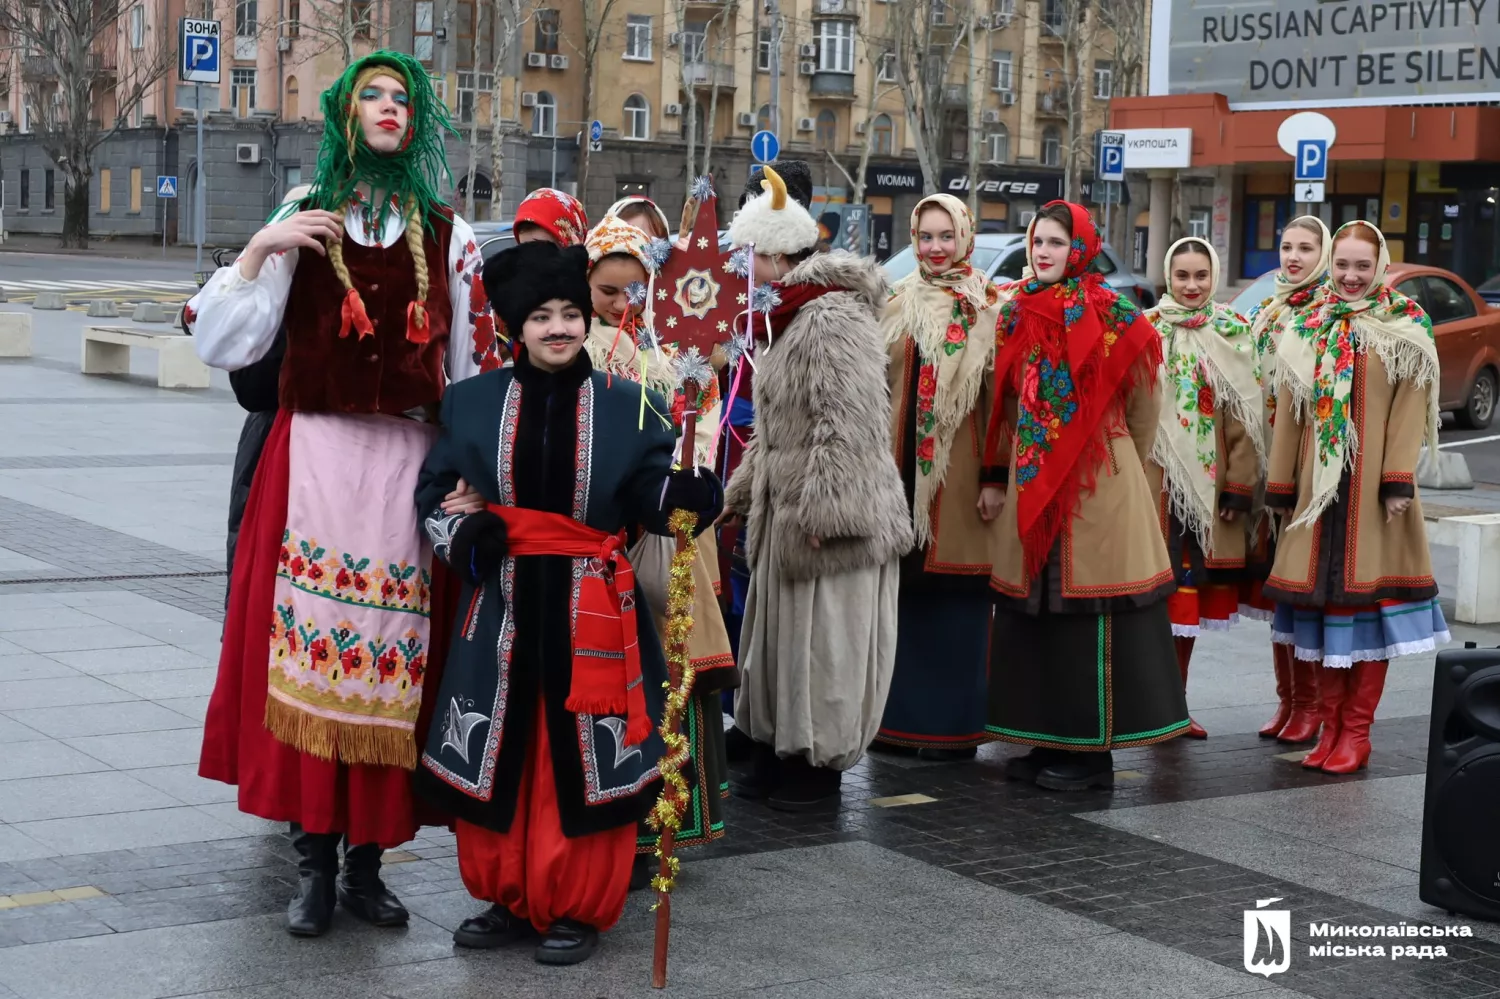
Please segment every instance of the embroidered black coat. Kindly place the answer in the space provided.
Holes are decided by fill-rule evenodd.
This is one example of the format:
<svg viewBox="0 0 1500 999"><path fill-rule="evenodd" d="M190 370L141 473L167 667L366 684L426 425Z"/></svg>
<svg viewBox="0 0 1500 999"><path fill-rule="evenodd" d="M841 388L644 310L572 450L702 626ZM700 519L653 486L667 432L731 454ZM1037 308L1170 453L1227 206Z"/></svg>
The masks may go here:
<svg viewBox="0 0 1500 999"><path fill-rule="evenodd" d="M571 685L571 610L573 586L584 560L560 556L509 557L479 585L464 584L431 728L415 779L418 792L451 815L498 832L509 831L540 697L544 700L562 832L571 838L639 821L661 790L657 766L665 747L656 731L664 705L665 658L649 612L637 593L637 621L644 688L654 733L639 746L624 747L625 717L576 714L563 707ZM442 399L441 432L418 479L417 506L439 559L447 560L449 543L466 515L445 515L439 505L461 476L492 503L544 510L581 520L590 527L612 533L637 522L655 533L669 533L660 501L673 456L674 434L648 411L639 430L640 386L617 378L610 387L581 352L578 363L554 375L533 367L523 357L514 367L487 372L450 386ZM668 412L663 399L650 400L658 412Z"/></svg>

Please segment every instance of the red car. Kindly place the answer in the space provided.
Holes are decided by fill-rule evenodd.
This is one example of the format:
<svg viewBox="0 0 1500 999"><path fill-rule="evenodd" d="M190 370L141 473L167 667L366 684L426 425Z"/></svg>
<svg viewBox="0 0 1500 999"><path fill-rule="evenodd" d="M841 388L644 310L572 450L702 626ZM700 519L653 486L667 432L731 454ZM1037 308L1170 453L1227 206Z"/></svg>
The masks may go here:
<svg viewBox="0 0 1500 999"><path fill-rule="evenodd" d="M1494 417L1500 381L1500 309L1488 305L1470 285L1451 271L1417 264L1393 263L1389 267L1384 283L1419 302L1432 320L1441 368L1439 397L1441 410L1453 413L1460 428L1485 429ZM1231 304L1244 315L1270 295L1274 272L1264 275L1239 293Z"/></svg>

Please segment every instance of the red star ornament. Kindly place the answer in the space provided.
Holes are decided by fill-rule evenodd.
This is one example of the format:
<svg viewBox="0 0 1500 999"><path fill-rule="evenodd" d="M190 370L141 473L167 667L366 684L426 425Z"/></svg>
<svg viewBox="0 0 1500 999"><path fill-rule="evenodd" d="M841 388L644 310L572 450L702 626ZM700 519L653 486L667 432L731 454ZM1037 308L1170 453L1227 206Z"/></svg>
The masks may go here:
<svg viewBox="0 0 1500 999"><path fill-rule="evenodd" d="M715 346L731 340L735 316L743 310L736 297L745 282L733 271L729 254L719 250L717 203L716 195L709 186L705 197L690 197L684 206L679 237L669 258L656 278L655 326L662 341L684 348L696 346L703 357L710 357ZM706 187L701 179L694 188Z"/></svg>

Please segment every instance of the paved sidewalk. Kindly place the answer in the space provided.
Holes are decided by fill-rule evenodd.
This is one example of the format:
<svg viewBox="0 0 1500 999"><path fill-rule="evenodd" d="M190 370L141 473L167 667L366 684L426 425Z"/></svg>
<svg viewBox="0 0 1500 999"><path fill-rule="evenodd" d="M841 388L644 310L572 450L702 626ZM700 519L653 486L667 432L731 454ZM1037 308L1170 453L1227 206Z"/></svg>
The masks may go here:
<svg viewBox="0 0 1500 999"><path fill-rule="evenodd" d="M650 996L651 912L639 894L594 959L577 969L543 969L525 951L455 952L450 930L478 908L459 882L451 834L435 829L387 856L390 882L414 912L409 930L376 931L339 915L328 938L294 941L280 927L296 872L281 828L237 811L233 789L196 777L201 722L215 674L223 592L223 521L231 463L241 419L220 373L206 393L157 390L146 358L130 379L86 378L76 373L81 316L38 316L38 357L0 367L0 999L282 999ZM1266 626L1253 623L1200 640L1188 699L1212 738L1117 753L1118 790L1064 798L1003 780L1009 746L986 746L976 763L952 766L875 756L851 773L838 811L789 817L737 799L728 802L726 839L688 854L675 902L670 996L843 997L1031 997L1500 998L1500 928L1468 921L1473 938L1449 938L1449 957L1421 962L1308 956L1308 923L1452 922L1417 899L1417 852L1433 656L1394 665L1367 774L1335 779L1303 771L1287 748L1255 738L1274 701ZM1293 914L1293 960L1288 972L1266 979L1243 970L1243 911L1270 897ZM1456 628L1455 638L1500 645L1500 631Z"/></svg>

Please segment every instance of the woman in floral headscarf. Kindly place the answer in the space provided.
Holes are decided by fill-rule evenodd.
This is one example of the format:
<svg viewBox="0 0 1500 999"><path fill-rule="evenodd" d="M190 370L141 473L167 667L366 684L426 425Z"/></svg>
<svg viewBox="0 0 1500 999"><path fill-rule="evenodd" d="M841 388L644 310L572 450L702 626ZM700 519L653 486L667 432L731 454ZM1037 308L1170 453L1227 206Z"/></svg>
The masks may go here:
<svg viewBox="0 0 1500 999"><path fill-rule="evenodd" d="M1194 645L1200 630L1226 629L1236 620L1247 555L1246 521L1265 460L1261 394L1256 355L1247 320L1226 305L1212 301L1220 274L1219 260L1211 244L1188 237L1171 245L1165 262L1170 287L1157 308L1146 314L1162 336L1166 395L1147 471L1160 496L1160 517L1179 588L1167 601L1184 688ZM1203 739L1207 733L1194 721L1187 735Z"/></svg>
<svg viewBox="0 0 1500 999"><path fill-rule="evenodd" d="M1303 766L1331 773L1351 773L1366 766L1370 752L1369 731L1383 689L1390 657L1428 652L1450 638L1437 598L1414 473L1421 446L1437 445L1439 363L1430 320L1418 304L1383 283L1389 258L1383 233L1366 221L1344 224L1334 235L1328 289L1322 305L1297 317L1279 347L1277 420L1267 484L1267 505L1286 515L1266 593L1278 602L1272 640L1292 645L1297 659L1318 662L1322 733Z"/></svg>
<svg viewBox="0 0 1500 999"><path fill-rule="evenodd" d="M999 739L1034 747L1029 755L1011 760L1006 774L1058 791L1113 785L1112 749L1160 742L1186 732L1189 722L1164 600L1176 586L1145 465L1157 433L1161 339L1137 309L1106 287L1090 266L1103 247L1096 227L1084 207L1059 201L1043 206L1027 233L1032 274L1002 307L997 327L996 390L1004 399L991 422L986 448L987 464L1008 466L1008 490L994 547L991 586L999 595L991 657L989 734Z"/></svg>
<svg viewBox="0 0 1500 999"><path fill-rule="evenodd" d="M990 533L1003 501L1003 487L987 480L979 452L992 408L994 329L1001 299L997 288L968 262L974 247L972 216L961 200L940 193L921 200L912 213L912 238L920 266L895 286L881 323L889 357L888 375L892 404L892 440L914 526L916 548L902 560L895 669L876 747L908 749L934 759L972 758L978 745L989 740L984 731L987 660L993 602L988 591Z"/></svg>

